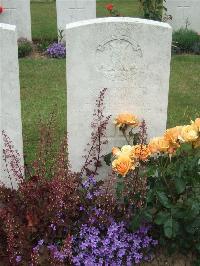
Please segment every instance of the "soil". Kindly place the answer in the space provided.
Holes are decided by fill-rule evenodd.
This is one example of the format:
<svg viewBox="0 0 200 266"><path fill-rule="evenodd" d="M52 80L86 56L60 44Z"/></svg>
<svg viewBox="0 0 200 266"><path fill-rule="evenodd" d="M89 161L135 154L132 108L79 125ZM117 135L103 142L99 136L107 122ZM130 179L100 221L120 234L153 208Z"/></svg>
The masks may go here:
<svg viewBox="0 0 200 266"><path fill-rule="evenodd" d="M32 53L28 56L28 58L32 59L45 58L49 58L43 53L38 51L37 46L35 45L33 45L33 49Z"/></svg>
<svg viewBox="0 0 200 266"><path fill-rule="evenodd" d="M192 263L194 259L192 256L192 255L185 256L183 255L176 254L169 258L168 256L162 255L157 255L154 260L148 263L142 263L141 266L192 266Z"/></svg>

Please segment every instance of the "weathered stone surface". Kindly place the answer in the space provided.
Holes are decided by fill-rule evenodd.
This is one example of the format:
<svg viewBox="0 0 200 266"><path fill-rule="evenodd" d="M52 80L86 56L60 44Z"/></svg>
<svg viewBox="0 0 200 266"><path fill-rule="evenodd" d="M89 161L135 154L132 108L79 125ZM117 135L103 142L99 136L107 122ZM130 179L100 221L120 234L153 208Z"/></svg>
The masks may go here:
<svg viewBox="0 0 200 266"><path fill-rule="evenodd" d="M0 23L0 94L0 132L5 131L7 135L11 140L16 150L20 153L21 157L20 165L23 165L23 150L22 135L21 112L20 96L19 73L18 59L17 48L17 44L16 27L12 25L4 24ZM0 172L0 181L8 186L12 186L7 172L5 163L3 159L3 149L5 148L3 139L1 134L0 157L0 161L1 165ZM12 179L12 183L15 188L17 184L16 180Z"/></svg>
<svg viewBox="0 0 200 266"><path fill-rule="evenodd" d="M5 23L13 25L16 25L17 29L17 34L18 38L26 38L31 41L31 19L30 4L30 0L0 0L0 5L4 7L4 12L0 14L0 23Z"/></svg>
<svg viewBox="0 0 200 266"><path fill-rule="evenodd" d="M165 5L167 9L167 14L172 16L172 20L168 21L171 26L172 26L173 30L177 30L181 28L185 28L187 25L187 28L194 30L200 33L200 1L198 0L167 0L165 4Z"/></svg>
<svg viewBox="0 0 200 266"><path fill-rule="evenodd" d="M57 26L58 30L65 30L66 24L73 22L79 21L96 18L96 0L56 0L57 18Z"/></svg>
<svg viewBox="0 0 200 266"><path fill-rule="evenodd" d="M112 123L115 116L120 113L126 112L130 112L138 115L140 119L145 119L147 124L149 137L159 136L166 128L168 97L170 67L171 49L171 40L172 30L169 24L146 20L131 18L112 18L110 17L74 23L67 25L66 30L67 38L66 42L67 56L66 60L67 64L67 127L69 135L69 151L71 163L74 170L80 170L83 161L82 157L84 148L90 139L90 126L96 98L102 88L108 88L105 101L105 114L112 115L108 130L108 135L109 143L105 149L105 153L110 152L112 147L118 145L125 144L124 140L118 130L117 131Z"/></svg>

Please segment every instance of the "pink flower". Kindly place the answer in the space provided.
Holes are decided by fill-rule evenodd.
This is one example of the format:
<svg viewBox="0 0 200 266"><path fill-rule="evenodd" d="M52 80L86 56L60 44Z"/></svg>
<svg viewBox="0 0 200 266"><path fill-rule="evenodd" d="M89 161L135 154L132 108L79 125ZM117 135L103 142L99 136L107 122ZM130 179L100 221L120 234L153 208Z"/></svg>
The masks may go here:
<svg viewBox="0 0 200 266"><path fill-rule="evenodd" d="M110 3L111 4L108 4L105 6L108 11L112 11L114 6L114 5Z"/></svg>
<svg viewBox="0 0 200 266"><path fill-rule="evenodd" d="M3 13L4 10L3 6L0 6L0 14Z"/></svg>

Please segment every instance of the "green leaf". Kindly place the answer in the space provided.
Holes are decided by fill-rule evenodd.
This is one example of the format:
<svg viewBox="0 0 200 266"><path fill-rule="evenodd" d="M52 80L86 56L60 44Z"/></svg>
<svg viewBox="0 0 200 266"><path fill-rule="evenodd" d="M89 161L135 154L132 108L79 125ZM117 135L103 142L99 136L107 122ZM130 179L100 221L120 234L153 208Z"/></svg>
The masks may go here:
<svg viewBox="0 0 200 266"><path fill-rule="evenodd" d="M157 215L155 221L155 222L157 225L161 225L165 223L166 220L170 218L170 214L169 213L160 211Z"/></svg>
<svg viewBox="0 0 200 266"><path fill-rule="evenodd" d="M176 237L177 234L179 230L179 225L175 220L174 221L172 217L170 217L165 221L164 226L164 233L166 237L171 238Z"/></svg>
<svg viewBox="0 0 200 266"><path fill-rule="evenodd" d="M164 224L164 232L166 237L171 238L172 238L173 234L173 226L172 217L171 217L167 219Z"/></svg>
<svg viewBox="0 0 200 266"><path fill-rule="evenodd" d="M146 221L151 222L152 222L152 212L149 208L149 210L145 210L143 213L143 216Z"/></svg>
<svg viewBox="0 0 200 266"><path fill-rule="evenodd" d="M157 192L157 196L159 201L163 206L167 208L171 208L171 206L170 202L168 198L164 192Z"/></svg>
<svg viewBox="0 0 200 266"><path fill-rule="evenodd" d="M197 243L195 246L198 251L200 252L200 243Z"/></svg>
<svg viewBox="0 0 200 266"><path fill-rule="evenodd" d="M141 223L141 220L142 218L140 214L136 214L133 219L131 223L131 228L134 232L136 230L140 227Z"/></svg>
<svg viewBox="0 0 200 266"><path fill-rule="evenodd" d="M185 189L186 185L186 181L181 178L177 178L176 180L175 178L175 188L176 186L177 193L181 194Z"/></svg>
<svg viewBox="0 0 200 266"><path fill-rule="evenodd" d="M193 234L198 233L200 226L200 217L197 217L194 221L186 226L186 231L191 234Z"/></svg>
<svg viewBox="0 0 200 266"><path fill-rule="evenodd" d="M106 165L110 166L111 164L112 153L113 152L109 153L108 154L104 156L104 160L106 163Z"/></svg>
<svg viewBox="0 0 200 266"><path fill-rule="evenodd" d="M116 192L117 196L119 199L122 195L122 194L124 187L124 183L123 182L119 182L117 183Z"/></svg>

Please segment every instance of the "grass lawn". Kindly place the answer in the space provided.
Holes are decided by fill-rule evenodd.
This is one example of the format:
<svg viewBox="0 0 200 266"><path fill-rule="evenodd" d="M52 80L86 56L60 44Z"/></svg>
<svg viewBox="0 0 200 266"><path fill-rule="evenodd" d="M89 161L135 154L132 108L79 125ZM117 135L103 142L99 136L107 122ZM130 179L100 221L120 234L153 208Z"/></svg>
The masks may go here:
<svg viewBox="0 0 200 266"><path fill-rule="evenodd" d="M36 2L32 2L31 5L32 28L32 34L33 40L36 39L56 39L57 37L56 14L56 8L55 3ZM96 7L97 5L97 17L102 17L109 16L109 12L105 9L105 5L109 3L113 3L114 5L123 16L131 16L140 17L142 13L140 6L139 8L138 0L97 0Z"/></svg>
<svg viewBox="0 0 200 266"><path fill-rule="evenodd" d="M23 134L24 148L25 155L28 161L32 160L34 158L37 147L39 135L39 129L40 121L48 121L52 112L57 115L55 129L57 142L54 146L59 146L60 138L64 134L66 121L66 99L65 60L43 59L20 59L20 64L21 101L22 113Z"/></svg>
<svg viewBox="0 0 200 266"><path fill-rule="evenodd" d="M182 124L187 123L192 119L196 117L200 117L200 56L190 55L183 55L181 56L176 56L172 57L171 69L170 88L169 98L168 113L168 127L176 126L174 125L178 124Z"/></svg>
<svg viewBox="0 0 200 266"><path fill-rule="evenodd" d="M31 20L32 26L31 24L32 30L32 36L33 40L38 39L56 39L57 37L57 29L56 14L56 10L55 3L46 3L32 2L31 5Z"/></svg>
<svg viewBox="0 0 200 266"><path fill-rule="evenodd" d="M28 161L34 158L38 140L38 126L41 119L47 121L52 111L55 111L57 115L56 130L56 138L58 142L54 144L56 147L66 128L66 93L65 70L65 60L49 59L20 59L20 76L21 88L22 110L23 131L24 143L24 150ZM199 106L200 98L200 56L185 55L181 56L176 56L172 57L170 87L169 99L168 118L168 128L179 124L188 123L192 119L200 115L200 110Z"/></svg>

